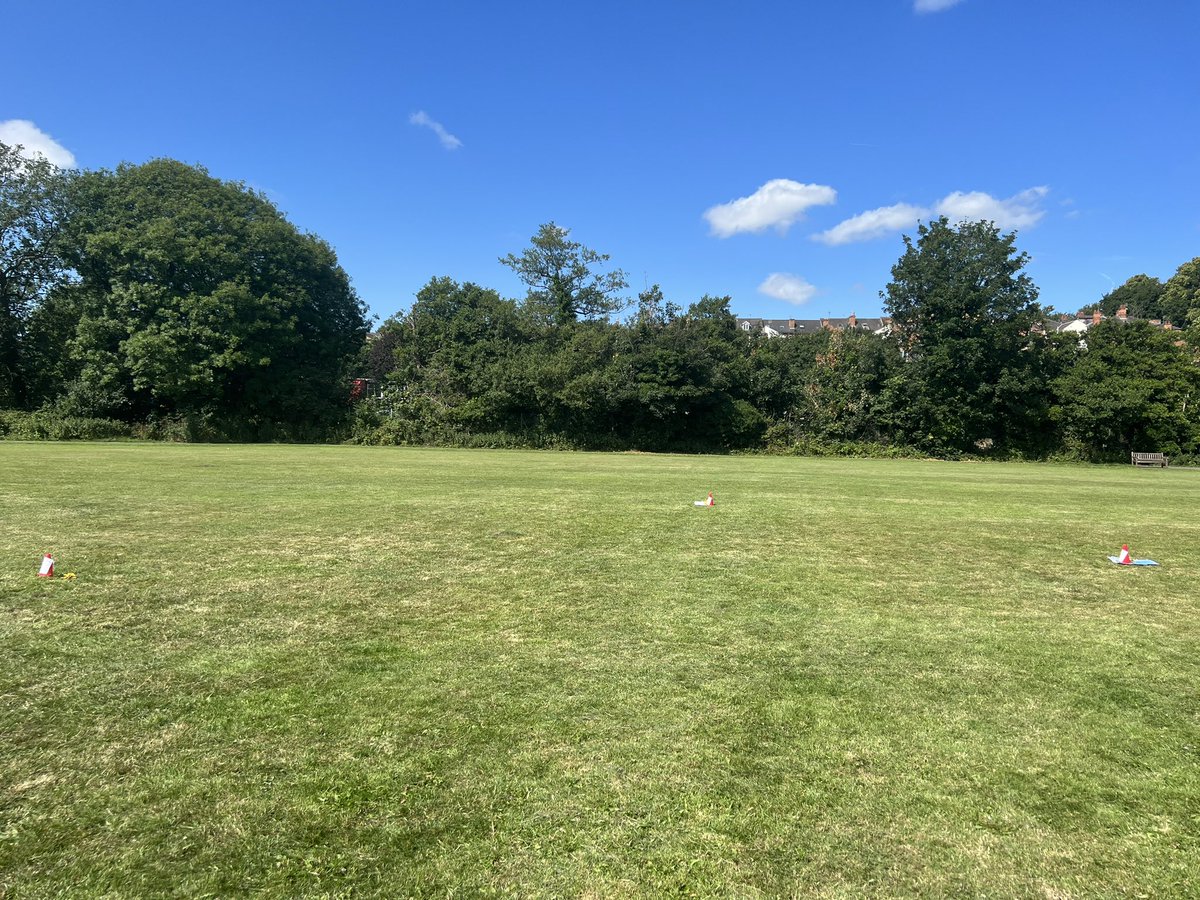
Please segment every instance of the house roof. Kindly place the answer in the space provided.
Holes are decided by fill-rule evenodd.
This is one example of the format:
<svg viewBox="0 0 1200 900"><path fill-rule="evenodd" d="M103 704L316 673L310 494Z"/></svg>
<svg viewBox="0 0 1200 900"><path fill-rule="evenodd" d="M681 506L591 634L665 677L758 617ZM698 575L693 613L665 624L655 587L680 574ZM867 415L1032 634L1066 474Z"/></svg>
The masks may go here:
<svg viewBox="0 0 1200 900"><path fill-rule="evenodd" d="M1074 317L1061 317L1057 320L1052 319L1045 322L1046 331L1067 332L1085 332L1098 323L1094 314L1078 314ZM1136 322L1145 322L1155 328L1165 330L1171 330L1173 326L1158 319L1145 319L1127 316L1111 316L1099 315L1099 321L1112 321L1123 325Z"/></svg>
<svg viewBox="0 0 1200 900"><path fill-rule="evenodd" d="M766 319L755 317L739 317L738 322L740 327L747 332L757 330L770 335L787 336L800 334L819 333L826 330L840 331L851 330L867 333L877 333L890 327L891 319L884 317L870 317L862 318L853 317L814 319Z"/></svg>

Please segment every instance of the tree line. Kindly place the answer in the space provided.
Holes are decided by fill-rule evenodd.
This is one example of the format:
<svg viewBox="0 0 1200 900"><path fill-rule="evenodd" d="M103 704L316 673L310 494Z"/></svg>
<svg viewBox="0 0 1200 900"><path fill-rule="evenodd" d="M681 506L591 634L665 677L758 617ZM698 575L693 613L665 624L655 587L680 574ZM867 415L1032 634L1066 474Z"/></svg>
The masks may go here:
<svg viewBox="0 0 1200 900"><path fill-rule="evenodd" d="M171 159L98 171L63 172L0 144L0 411L0 430L15 436L102 436L107 433L183 439L308 440L699 452L740 450L1120 460L1133 450L1195 456L1199 447L1200 257L1183 264L1167 283L1139 274L1093 304L1107 319L1082 335L1057 333L1026 271L1028 256L992 223L933 220L908 237L881 296L891 329L884 335L844 329L772 340L740 330L728 297L704 296L685 306L668 299L657 285L629 298L627 275L555 223L543 225L523 251L500 258L528 287L521 299L448 277L432 277L409 308L369 334L366 312L328 243L298 230L261 194Z"/></svg>
<svg viewBox="0 0 1200 900"><path fill-rule="evenodd" d="M613 321L627 280L621 270L604 271L608 258L571 240L568 231L552 223L542 226L523 255L502 257L530 289L523 300L504 299L494 290L444 277L431 279L408 311L386 321L369 342L364 370L378 387L377 398L359 408L356 435L366 442L567 447L687 452L768 449L776 451L1123 460L1134 450L1192 456L1200 443L1200 370L1194 348L1200 329L1200 259L1185 264L1158 295L1170 301L1175 330L1145 319L1110 318L1081 335L1055 333L1051 311L1042 308L1015 238L987 222L952 223L940 217L904 239L904 249L881 296L891 323L887 336L838 329L773 339L741 331L727 297L704 296L685 308L666 299L657 285L641 292L625 320ZM1114 315L1146 277L1138 276L1099 302Z"/></svg>
<svg viewBox="0 0 1200 900"><path fill-rule="evenodd" d="M349 408L346 389L368 331L366 312L328 243L293 226L260 192L212 177L202 168L164 159L102 171L60 171L42 159L24 159L19 148L0 145L0 409L36 411L44 423L76 423L91 435L104 426L142 426L141 433L186 438L259 439L322 439L345 421Z"/></svg>

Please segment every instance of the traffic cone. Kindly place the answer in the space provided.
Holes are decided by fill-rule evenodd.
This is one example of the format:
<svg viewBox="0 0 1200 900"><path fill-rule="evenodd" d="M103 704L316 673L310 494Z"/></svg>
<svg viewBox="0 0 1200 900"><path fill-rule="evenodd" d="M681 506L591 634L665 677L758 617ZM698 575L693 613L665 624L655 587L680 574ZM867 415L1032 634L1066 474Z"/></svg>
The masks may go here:
<svg viewBox="0 0 1200 900"><path fill-rule="evenodd" d="M715 506L715 501L713 493L709 492L707 497L706 504L709 508Z"/></svg>
<svg viewBox="0 0 1200 900"><path fill-rule="evenodd" d="M45 553L42 560L40 568L38 573L38 577L42 577L53 578L55 561L53 557L50 553Z"/></svg>
<svg viewBox="0 0 1200 900"><path fill-rule="evenodd" d="M1121 565L1132 565L1132 559L1130 555L1128 546L1126 543L1122 548L1117 561Z"/></svg>

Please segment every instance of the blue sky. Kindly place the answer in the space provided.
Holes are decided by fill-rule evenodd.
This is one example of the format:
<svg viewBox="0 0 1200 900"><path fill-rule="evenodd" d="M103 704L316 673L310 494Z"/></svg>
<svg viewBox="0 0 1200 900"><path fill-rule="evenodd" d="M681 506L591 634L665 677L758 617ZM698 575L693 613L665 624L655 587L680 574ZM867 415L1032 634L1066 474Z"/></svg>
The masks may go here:
<svg viewBox="0 0 1200 900"><path fill-rule="evenodd" d="M0 94L0 139L63 150L86 169L171 156L262 190L298 225L329 240L371 311L382 318L405 308L430 277L446 275L520 297L525 290L497 257L522 250L541 223L553 220L629 274L630 294L658 282L669 299L686 306L704 294L730 295L737 314L771 317L879 314L889 273L919 218L984 215L1017 232L1043 303L1071 312L1138 272L1165 279L1200 251L1200 87L1195 51L1200 15L1197 0L842 0L838 2L544 2L250 3L15 3L4 11L6 79Z"/></svg>

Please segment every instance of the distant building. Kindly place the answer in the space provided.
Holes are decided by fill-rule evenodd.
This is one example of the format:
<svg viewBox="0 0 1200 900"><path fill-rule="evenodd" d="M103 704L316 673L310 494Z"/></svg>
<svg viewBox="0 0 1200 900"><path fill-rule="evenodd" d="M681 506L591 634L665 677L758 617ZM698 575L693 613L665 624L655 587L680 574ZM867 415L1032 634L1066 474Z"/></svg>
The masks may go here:
<svg viewBox="0 0 1200 900"><path fill-rule="evenodd" d="M852 331L886 336L891 333L891 319L886 317L876 318L858 318L853 312L849 317L841 318L799 319L765 319L754 317L738 318L739 329L749 334L761 333L769 338L782 337L789 337L802 334L815 334L824 331Z"/></svg>
<svg viewBox="0 0 1200 900"><path fill-rule="evenodd" d="M1090 313L1079 312L1074 315L1064 314L1054 319L1049 319L1042 323L1041 330L1045 332L1051 332L1082 335L1092 328L1104 321L1113 321L1123 324L1134 322L1145 321L1153 327L1164 330L1172 330L1172 325L1159 319L1141 319L1128 316L1127 307L1122 305L1113 317L1105 316L1097 309Z"/></svg>

